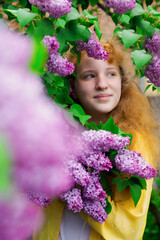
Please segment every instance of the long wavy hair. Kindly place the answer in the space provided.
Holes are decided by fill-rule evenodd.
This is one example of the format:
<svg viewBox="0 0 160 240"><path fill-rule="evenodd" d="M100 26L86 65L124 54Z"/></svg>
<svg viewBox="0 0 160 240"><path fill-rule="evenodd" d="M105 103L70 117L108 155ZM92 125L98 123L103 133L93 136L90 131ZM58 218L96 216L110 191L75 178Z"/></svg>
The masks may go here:
<svg viewBox="0 0 160 240"><path fill-rule="evenodd" d="M159 125L155 118L153 110L151 107L147 98L141 91L138 85L138 79L135 75L135 71L132 59L131 60L130 50L126 51L123 45L119 43L117 39L110 40L112 41L101 42L101 44L105 49L105 50L109 52L109 57L108 62L111 64L117 65L121 74L122 82L121 96L120 100L118 104L111 112L106 114L106 121L112 116L115 124L119 126L122 130L128 133L132 134L133 137L131 147L134 146L136 139L136 134L137 132L141 133L146 136L145 142L148 147L152 145L153 165L156 166L158 161L159 149L160 144L159 135ZM67 55L67 57L75 66L75 72L78 67L77 57L71 54ZM86 54L85 50L82 54ZM71 80L75 81L76 79Z"/></svg>

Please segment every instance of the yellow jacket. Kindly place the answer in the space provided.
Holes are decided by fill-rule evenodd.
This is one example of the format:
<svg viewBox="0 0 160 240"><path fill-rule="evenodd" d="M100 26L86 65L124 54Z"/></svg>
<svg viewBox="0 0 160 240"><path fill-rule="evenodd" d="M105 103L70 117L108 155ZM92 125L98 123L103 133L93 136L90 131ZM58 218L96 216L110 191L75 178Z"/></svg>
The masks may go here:
<svg viewBox="0 0 160 240"><path fill-rule="evenodd" d="M147 180L147 190L142 190L142 194L140 199L136 207L135 207L128 188L119 193L116 187L113 188L113 197L107 197L112 206L112 210L105 222L102 224L96 222L84 212L80 212L81 216L85 219L92 228L89 239L90 240L141 240L143 235L146 223L146 219L151 195L152 185L153 180ZM48 207L44 209L46 220L43 228L34 235L33 240L58 240L59 236L60 226L64 207L65 203L60 200L56 200L51 203ZM152 153L151 146L148 146L145 141L145 136L138 134L136 143L133 149L138 151L142 153L142 155L146 161L152 163Z"/></svg>

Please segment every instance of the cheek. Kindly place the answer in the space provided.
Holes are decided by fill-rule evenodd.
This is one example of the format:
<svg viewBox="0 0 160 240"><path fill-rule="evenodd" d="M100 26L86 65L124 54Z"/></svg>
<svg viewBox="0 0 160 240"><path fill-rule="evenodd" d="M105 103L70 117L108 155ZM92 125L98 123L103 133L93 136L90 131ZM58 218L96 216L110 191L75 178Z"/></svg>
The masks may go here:
<svg viewBox="0 0 160 240"><path fill-rule="evenodd" d="M81 97L81 96L85 97L89 95L92 90L92 89L91 85L86 82L79 82L81 83L77 82L79 83L75 83L75 91L77 95L77 97Z"/></svg>

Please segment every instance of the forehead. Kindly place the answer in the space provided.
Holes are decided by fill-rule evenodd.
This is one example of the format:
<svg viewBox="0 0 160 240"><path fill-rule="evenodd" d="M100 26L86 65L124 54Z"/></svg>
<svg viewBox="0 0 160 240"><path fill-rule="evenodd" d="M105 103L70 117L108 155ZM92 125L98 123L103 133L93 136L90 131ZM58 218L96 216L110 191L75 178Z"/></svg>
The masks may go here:
<svg viewBox="0 0 160 240"><path fill-rule="evenodd" d="M81 57L81 59L80 64L77 64L76 69L77 74L84 71L91 70L100 71L106 69L114 69L119 71L119 67L117 65L108 63L108 61L101 60L97 60L91 57L88 57L87 54L83 54Z"/></svg>

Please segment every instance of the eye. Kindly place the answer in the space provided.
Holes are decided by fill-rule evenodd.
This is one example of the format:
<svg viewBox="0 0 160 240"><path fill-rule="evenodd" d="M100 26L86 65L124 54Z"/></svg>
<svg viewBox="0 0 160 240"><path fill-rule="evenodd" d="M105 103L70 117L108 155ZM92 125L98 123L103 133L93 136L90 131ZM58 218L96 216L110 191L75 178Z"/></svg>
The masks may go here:
<svg viewBox="0 0 160 240"><path fill-rule="evenodd" d="M89 74L84 77L87 79L94 78L95 76L93 74Z"/></svg>
<svg viewBox="0 0 160 240"><path fill-rule="evenodd" d="M110 72L106 74L108 75L106 76L112 77L116 76L116 73L114 72Z"/></svg>

